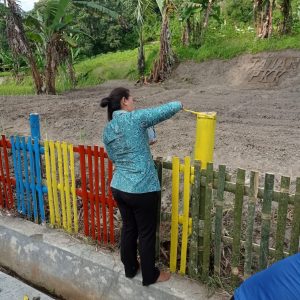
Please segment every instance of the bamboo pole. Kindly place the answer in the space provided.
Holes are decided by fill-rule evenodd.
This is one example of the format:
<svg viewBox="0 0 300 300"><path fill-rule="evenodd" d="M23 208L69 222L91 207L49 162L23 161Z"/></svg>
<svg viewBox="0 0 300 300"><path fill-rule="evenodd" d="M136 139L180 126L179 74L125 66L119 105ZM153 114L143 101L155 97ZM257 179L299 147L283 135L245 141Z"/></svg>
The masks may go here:
<svg viewBox="0 0 300 300"><path fill-rule="evenodd" d="M214 243L215 241L214 254L214 271L216 275L220 275L221 248L222 228L223 204L224 206L224 194L225 182L226 166L224 165L220 165L219 168L218 185L217 196L217 200L215 204L216 208L215 225L215 236Z"/></svg>
<svg viewBox="0 0 300 300"><path fill-rule="evenodd" d="M207 178L205 194L205 210L204 227L203 248L203 267L202 271L203 279L207 280L209 273L210 252L211 246L211 230L212 226L211 221L212 197L213 179L213 165L212 163L208 163L207 168Z"/></svg>
<svg viewBox="0 0 300 300"><path fill-rule="evenodd" d="M236 286L239 273L239 269L238 269L240 258L240 252L241 242L240 244L241 236L242 215L243 199L244 194L245 174L245 170L241 169L238 169L237 174L236 189L234 205L234 216L233 233L232 256L232 280L233 286Z"/></svg>
<svg viewBox="0 0 300 300"><path fill-rule="evenodd" d="M198 266L200 274L204 273L203 272L203 261L204 243L204 229L205 209L205 199L206 189L206 185L201 185L201 182L200 184L200 194L199 213L199 228L198 247ZM207 171L203 169L201 169L200 173L200 183L203 175L203 173Z"/></svg>
<svg viewBox="0 0 300 300"><path fill-rule="evenodd" d="M268 264L269 246L269 240L271 220L271 208L273 196L274 180L274 176L273 174L269 174L267 173L265 177L264 198L262 208L262 219L261 236L259 264L259 269L261 270L266 268Z"/></svg>
<svg viewBox="0 0 300 300"><path fill-rule="evenodd" d="M300 177L296 179L296 191L295 196L294 213L293 217L292 230L290 248L290 254L296 254L299 250L299 245L300 227Z"/></svg>
<svg viewBox="0 0 300 300"><path fill-rule="evenodd" d="M290 178L288 177L282 176L281 179L281 188L280 186L281 197L279 201L278 208L277 222L276 239L276 244L275 248L276 250L275 259L278 260L284 258L284 241L285 237L286 223L288 204L289 193L290 183Z"/></svg>
<svg viewBox="0 0 300 300"><path fill-rule="evenodd" d="M160 250L160 234L161 216L161 192L160 190L158 198L157 213L157 217L156 236L156 249L155 251L157 260L159 258ZM161 188L162 186L162 159L163 158L159 157L156 162L156 167Z"/></svg>
<svg viewBox="0 0 300 300"><path fill-rule="evenodd" d="M245 253L244 274L244 279L248 278L251 274L252 256L253 234L254 223L255 215L255 208L257 200L258 187L259 181L259 173L257 172L251 171L250 180L250 191L248 208L247 219L246 239L245 248Z"/></svg>
<svg viewBox="0 0 300 300"><path fill-rule="evenodd" d="M192 233L190 245L190 252L189 269L189 273L190 277L194 278L197 276L198 272L198 247L199 225L199 215L200 193L200 172L201 168L200 161L195 161L194 165L195 167L195 177L194 184L192 188L191 206L192 228Z"/></svg>

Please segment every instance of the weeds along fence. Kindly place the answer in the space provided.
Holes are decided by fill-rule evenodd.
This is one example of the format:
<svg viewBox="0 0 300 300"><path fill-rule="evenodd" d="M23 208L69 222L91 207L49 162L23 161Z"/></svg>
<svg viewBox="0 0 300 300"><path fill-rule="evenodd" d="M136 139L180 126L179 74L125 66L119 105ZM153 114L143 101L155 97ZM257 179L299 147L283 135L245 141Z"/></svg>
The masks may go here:
<svg viewBox="0 0 300 300"><path fill-rule="evenodd" d="M235 175L229 173L222 164L215 171L212 163L205 164L206 169L202 169L199 161L192 162L190 157L185 157L183 162L177 157L173 157L172 162L166 162L161 158L155 160L160 181L165 188L161 194L161 199L167 196L172 200L169 211L162 209L163 203L159 203L156 247L157 257L163 251L169 262L171 272L188 273L191 277L207 281L209 277L217 276L222 278L231 277L231 286L235 286L241 278L246 278L254 272L265 268L275 261L299 251L300 219L300 178L296 178L295 191L291 187L290 177L281 176L280 190L274 190L275 175L269 174L261 175L257 172L252 171L247 175L245 170L239 168ZM103 148L96 146L73 145L65 142L40 140L39 126L37 116L32 116L30 137L11 136L10 141L3 135L0 140L0 208L7 210L16 210L27 219L37 223L48 222L53 228L62 228L71 234L81 232L97 242L114 245L120 232L115 219L116 205L109 187L113 172L113 166ZM169 224L170 229L166 234L160 231L164 224ZM169 243L169 249L162 249L165 242Z"/></svg>
<svg viewBox="0 0 300 300"><path fill-rule="evenodd" d="M179 157L173 157L172 162L163 162L160 168L172 173L167 179L172 181L172 201L171 212L163 214L163 219L171 221L170 250L170 271L184 274L188 273L192 278L198 278L207 281L210 275L225 278L231 277L231 286L237 285L240 280L249 277L252 273L264 269L270 264L287 256L299 252L300 218L300 178L296 178L295 192L291 191L290 185L291 181L289 177L281 176L280 191L274 189L274 175L268 173L263 176L257 172L251 171L246 182L246 170L238 169L234 180L233 176L226 171L226 165L221 165L215 171L212 163L207 163L207 169L201 169L200 161L196 161L191 165L191 157L186 157L181 164ZM259 183L264 177L264 184L260 188Z"/></svg>

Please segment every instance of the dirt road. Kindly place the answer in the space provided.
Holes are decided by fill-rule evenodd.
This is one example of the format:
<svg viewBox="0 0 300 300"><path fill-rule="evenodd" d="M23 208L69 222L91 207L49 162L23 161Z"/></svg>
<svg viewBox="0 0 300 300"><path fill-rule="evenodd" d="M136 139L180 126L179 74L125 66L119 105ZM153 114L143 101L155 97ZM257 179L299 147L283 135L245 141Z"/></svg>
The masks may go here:
<svg viewBox="0 0 300 300"><path fill-rule="evenodd" d="M99 106L100 99L108 94L112 88L119 86L129 87L137 102L138 107L157 105L175 99L181 100L186 108L198 111L216 111L218 116L214 160L216 164L226 164L232 169L239 167L249 170L256 170L295 177L300 175L300 51L291 51L264 53L253 56L249 55L242 56L229 61L211 61L199 64L188 62L180 64L174 72L171 79L164 83L135 87L133 82L123 81L111 81L97 87L73 91L57 96L0 97L0 131L7 135L16 134L29 135L28 117L31 112L40 113L42 134L43 138L79 143L102 145L101 133L106 121L106 111ZM193 150L195 134L195 116L185 112L180 112L173 118L157 126L158 143L153 146L153 155L165 157L175 155L182 157L190 155Z"/></svg>

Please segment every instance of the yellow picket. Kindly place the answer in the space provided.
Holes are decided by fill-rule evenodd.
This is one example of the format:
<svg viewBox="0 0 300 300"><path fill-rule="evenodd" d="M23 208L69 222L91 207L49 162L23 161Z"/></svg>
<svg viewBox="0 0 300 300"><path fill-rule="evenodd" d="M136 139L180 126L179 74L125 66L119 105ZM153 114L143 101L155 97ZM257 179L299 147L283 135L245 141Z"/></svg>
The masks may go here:
<svg viewBox="0 0 300 300"><path fill-rule="evenodd" d="M190 194L190 190L191 172L190 157L185 157L184 162L184 182L183 203L183 218L182 235L181 256L180 268L180 272L181 274L185 274L186 270L187 250L188 239L189 223L189 210Z"/></svg>
<svg viewBox="0 0 300 300"><path fill-rule="evenodd" d="M74 229L75 233L79 232L78 231L78 222L77 203L76 191L75 176L74 157L73 146L71 143L69 146L70 163L71 179L71 190L73 202L73 211Z"/></svg>
<svg viewBox="0 0 300 300"><path fill-rule="evenodd" d="M179 183L180 165L180 161L178 157L173 157L172 162L172 206L171 227L171 239L170 260L170 271L172 272L176 272L177 253L178 237L178 214L179 192Z"/></svg>
<svg viewBox="0 0 300 300"><path fill-rule="evenodd" d="M69 167L68 160L68 147L66 142L62 142L63 161L64 180L64 184L65 198L66 207L67 221L67 231L71 233L72 231L72 223L71 208L70 191L69 178L69 174L68 165Z"/></svg>
<svg viewBox="0 0 300 300"><path fill-rule="evenodd" d="M49 142L47 141L44 142L45 156L46 172L46 176L48 193L48 197L50 214L50 223L53 225L55 225L55 215L53 198L52 187L51 177L50 168L49 146Z"/></svg>
<svg viewBox="0 0 300 300"><path fill-rule="evenodd" d="M58 160L59 179L59 181L58 188L60 192L61 208L62 217L63 223L63 228L66 229L67 229L67 225L66 208L65 202L64 183L63 170L62 151L60 142L57 142L55 143L57 152Z"/></svg>
<svg viewBox="0 0 300 300"><path fill-rule="evenodd" d="M51 168L52 184L53 194L54 204L55 214L56 224L59 226L61 226L61 222L59 206L57 191L57 187L56 170L56 165L55 150L55 146L53 141L49 141L50 151Z"/></svg>

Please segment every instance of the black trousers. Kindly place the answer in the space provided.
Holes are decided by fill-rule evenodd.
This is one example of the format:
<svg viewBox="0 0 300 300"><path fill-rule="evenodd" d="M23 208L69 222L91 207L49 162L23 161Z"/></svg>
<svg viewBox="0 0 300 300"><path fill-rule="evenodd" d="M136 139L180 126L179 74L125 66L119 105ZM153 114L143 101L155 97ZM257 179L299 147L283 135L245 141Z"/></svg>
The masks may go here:
<svg viewBox="0 0 300 300"><path fill-rule="evenodd" d="M125 275L130 278L134 277L136 274L138 269L137 252L137 239L139 239L139 252L141 263L141 268L143 280L143 285L148 285L155 283L160 274L159 270L155 267L155 250L156 230L157 218L158 192L153 192L137 194L128 193L112 188L112 192L120 211L123 223L121 235L121 260L125 268Z"/></svg>

